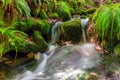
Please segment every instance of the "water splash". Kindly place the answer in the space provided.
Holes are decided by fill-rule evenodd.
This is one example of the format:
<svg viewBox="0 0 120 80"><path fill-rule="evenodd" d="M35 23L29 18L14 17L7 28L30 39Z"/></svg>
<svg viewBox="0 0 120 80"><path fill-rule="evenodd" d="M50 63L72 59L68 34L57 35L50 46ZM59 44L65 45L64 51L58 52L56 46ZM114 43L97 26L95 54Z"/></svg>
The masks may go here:
<svg viewBox="0 0 120 80"><path fill-rule="evenodd" d="M90 43L86 43L86 44L79 46L81 45L76 45L68 46L58 47L56 48L55 46L51 46L49 51L47 53L43 53L43 59L41 63L37 66L36 70L32 72L33 71L27 71L21 75L19 75L12 80L66 80L64 79L71 80L77 80L78 76L82 76L85 72L86 74L86 69L91 68L99 64L100 60L100 56L96 50L95 47L95 45Z"/></svg>
<svg viewBox="0 0 120 80"><path fill-rule="evenodd" d="M52 29L51 33L52 31L51 36L51 44L54 44L58 39L59 41L59 34L57 30L58 26L63 22L59 21L57 22L53 25Z"/></svg>
<svg viewBox="0 0 120 80"><path fill-rule="evenodd" d="M89 18L85 18L87 19L80 19L82 24L82 28L83 38L84 43L88 42L86 40L85 27L87 24L89 20Z"/></svg>

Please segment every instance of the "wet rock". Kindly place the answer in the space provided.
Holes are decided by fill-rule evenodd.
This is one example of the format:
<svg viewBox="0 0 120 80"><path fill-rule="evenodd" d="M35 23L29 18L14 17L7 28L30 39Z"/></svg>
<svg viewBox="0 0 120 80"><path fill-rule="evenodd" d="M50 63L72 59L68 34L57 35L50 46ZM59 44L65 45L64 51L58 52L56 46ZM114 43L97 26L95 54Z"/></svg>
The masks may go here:
<svg viewBox="0 0 120 80"><path fill-rule="evenodd" d="M78 43L80 41L82 34L82 29L81 22L78 18L78 20L73 20L66 22L65 22L60 25L61 26L57 28L59 28L60 38L63 40L68 41L66 40L71 41L73 42L71 43Z"/></svg>
<svg viewBox="0 0 120 80"><path fill-rule="evenodd" d="M28 59L29 58L33 58L34 56L34 54L35 53L31 52L27 54Z"/></svg>
<svg viewBox="0 0 120 80"><path fill-rule="evenodd" d="M86 74L85 80L99 80L96 73L91 73L87 75Z"/></svg>
<svg viewBox="0 0 120 80"><path fill-rule="evenodd" d="M3 71L1 72L0 73L0 79L3 79L5 76L5 72Z"/></svg>

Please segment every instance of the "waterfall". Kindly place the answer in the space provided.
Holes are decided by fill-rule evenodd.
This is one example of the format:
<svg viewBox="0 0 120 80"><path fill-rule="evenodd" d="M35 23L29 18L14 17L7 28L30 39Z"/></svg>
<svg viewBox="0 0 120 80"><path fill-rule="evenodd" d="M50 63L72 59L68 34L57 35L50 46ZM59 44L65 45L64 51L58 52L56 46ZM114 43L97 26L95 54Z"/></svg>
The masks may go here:
<svg viewBox="0 0 120 80"><path fill-rule="evenodd" d="M11 80L67 80L65 79L70 80L77 80L78 78L78 74L80 78L85 72L86 74L86 69L91 68L99 64L100 60L100 55L97 53L99 53L95 48L95 44L87 43L83 45L75 45L69 46L57 47L53 45L49 48L48 52L42 54L42 58L43 58L42 62L39 63L39 64L34 71L29 71L29 70L22 74L17 76L13 79Z"/></svg>
<svg viewBox="0 0 120 80"><path fill-rule="evenodd" d="M52 26L51 35L51 44L54 44L58 39L59 41L59 34L57 30L59 25L63 22L59 21L57 22Z"/></svg>
<svg viewBox="0 0 120 80"><path fill-rule="evenodd" d="M80 19L82 24L82 28L83 38L84 43L88 42L86 40L85 27L87 23L89 20L89 18L85 18L87 19Z"/></svg>

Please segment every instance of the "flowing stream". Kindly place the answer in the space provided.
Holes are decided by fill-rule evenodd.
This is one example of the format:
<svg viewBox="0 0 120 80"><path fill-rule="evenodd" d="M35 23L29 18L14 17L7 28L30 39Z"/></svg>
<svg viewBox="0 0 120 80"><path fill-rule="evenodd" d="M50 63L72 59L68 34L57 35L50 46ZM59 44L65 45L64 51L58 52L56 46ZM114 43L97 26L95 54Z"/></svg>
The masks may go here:
<svg viewBox="0 0 120 80"><path fill-rule="evenodd" d="M89 20L89 18L85 18L87 19L80 19L82 24L82 28L83 38L84 43L88 42L86 40L85 27L87 24Z"/></svg>
<svg viewBox="0 0 120 80"><path fill-rule="evenodd" d="M35 69L34 71L26 70L24 73L16 75L12 80L67 80L76 80L85 73L87 73L87 69L94 67L99 64L100 60L100 56L99 52L95 49L95 44L89 43L85 43L82 45L73 45L73 44L68 46L66 45L61 47L61 46L50 45L49 48L49 49L45 54L44 52L38 61L39 62L38 66ZM58 37L58 32L55 32L55 31L60 23L61 25L61 22L57 22L53 27L55 29L52 29L52 42L55 43L57 41ZM82 22L82 26L84 29L84 27L88 21L88 19L86 19L81 21ZM85 36L85 32L83 35L84 40L86 40Z"/></svg>
<svg viewBox="0 0 120 80"><path fill-rule="evenodd" d="M57 32L58 27L62 22L59 21L57 22L53 25L51 32L52 32L51 35L52 33L51 38L51 44L57 43L55 42L59 40L59 35L58 30Z"/></svg>
<svg viewBox="0 0 120 80"><path fill-rule="evenodd" d="M88 69L94 67L94 66L99 64L100 60L100 56L98 51L96 51L95 46L96 45L89 43L85 43L87 44L79 45L75 45L59 47L55 47L54 45L50 46L50 48L48 52L42 54L42 58L43 58L42 62L36 67L35 71L29 71L29 70L24 73L21 75L16 76L14 80L67 80L65 79L72 80L77 80L77 78L81 76L85 73L86 73L86 69Z"/></svg>

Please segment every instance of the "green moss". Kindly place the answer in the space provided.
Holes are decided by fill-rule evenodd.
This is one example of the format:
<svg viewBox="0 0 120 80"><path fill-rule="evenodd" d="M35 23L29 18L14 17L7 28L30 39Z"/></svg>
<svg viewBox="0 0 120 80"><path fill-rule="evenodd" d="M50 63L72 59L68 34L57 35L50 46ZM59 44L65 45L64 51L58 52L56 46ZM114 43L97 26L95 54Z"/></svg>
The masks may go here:
<svg viewBox="0 0 120 80"><path fill-rule="evenodd" d="M72 14L76 13L75 12L74 8L70 8L70 13Z"/></svg>
<svg viewBox="0 0 120 80"><path fill-rule="evenodd" d="M14 28L6 27L8 28L0 28L0 33L1 31L0 36L1 37L0 44L0 56L1 54L0 58L1 57L7 52L12 51L10 50L14 50L17 52L15 53L20 52L24 52L22 53L30 52L34 52L38 51L37 48L36 43L35 45L32 41L28 40L28 35L20 31L16 30L12 29Z"/></svg>
<svg viewBox="0 0 120 80"><path fill-rule="evenodd" d="M74 43L78 43L80 41L82 32L81 21L79 20L73 20L71 21L65 22L61 24L59 28L60 33L61 37L62 35L64 39L70 40Z"/></svg>
<svg viewBox="0 0 120 80"><path fill-rule="evenodd" d="M62 16L61 16L64 22L65 21L69 21L71 18L71 13L67 11L63 11L65 12L62 12Z"/></svg>
<svg viewBox="0 0 120 80"><path fill-rule="evenodd" d="M96 8L92 8L87 10L87 14L91 14L95 12L96 10Z"/></svg>
<svg viewBox="0 0 120 80"><path fill-rule="evenodd" d="M120 42L119 45L118 43L116 47L115 45L114 52L115 54L119 56L120 56Z"/></svg>
<svg viewBox="0 0 120 80"><path fill-rule="evenodd" d="M120 31L117 35L117 38L120 42Z"/></svg>
<svg viewBox="0 0 120 80"><path fill-rule="evenodd" d="M4 25L2 24L4 24L2 20L0 22L0 27Z"/></svg>
<svg viewBox="0 0 120 80"><path fill-rule="evenodd" d="M43 19L47 19L48 17L44 9L41 9L39 15L40 18Z"/></svg>
<svg viewBox="0 0 120 80"><path fill-rule="evenodd" d="M33 30L33 26L35 23L34 19L30 18L29 19L21 20L16 21L11 24L16 28L16 29L24 32L28 34L31 34Z"/></svg>
<svg viewBox="0 0 120 80"><path fill-rule="evenodd" d="M34 30L38 30L43 34L48 35L48 34L50 30L50 25L48 21L49 20L40 20L40 19L36 21L36 25L34 26Z"/></svg>
<svg viewBox="0 0 120 80"><path fill-rule="evenodd" d="M69 5L65 2L61 1L58 3L58 12L61 17L62 17L63 21L67 21L71 19L70 6L67 6Z"/></svg>
<svg viewBox="0 0 120 80"><path fill-rule="evenodd" d="M75 9L75 11L80 10L78 9L83 9L87 6L91 7L92 6L95 4L90 0L70 0L70 3L71 7Z"/></svg>
<svg viewBox="0 0 120 80"><path fill-rule="evenodd" d="M56 19L60 16L56 13L53 13L48 17L55 19Z"/></svg>
<svg viewBox="0 0 120 80"><path fill-rule="evenodd" d="M79 10L74 13L76 14L83 15L87 15L87 10Z"/></svg>
<svg viewBox="0 0 120 80"><path fill-rule="evenodd" d="M37 44L40 51L41 52L45 51L48 47L48 45L44 39L43 38L40 32L39 31L35 31L33 34L33 38L34 38L36 44Z"/></svg>

